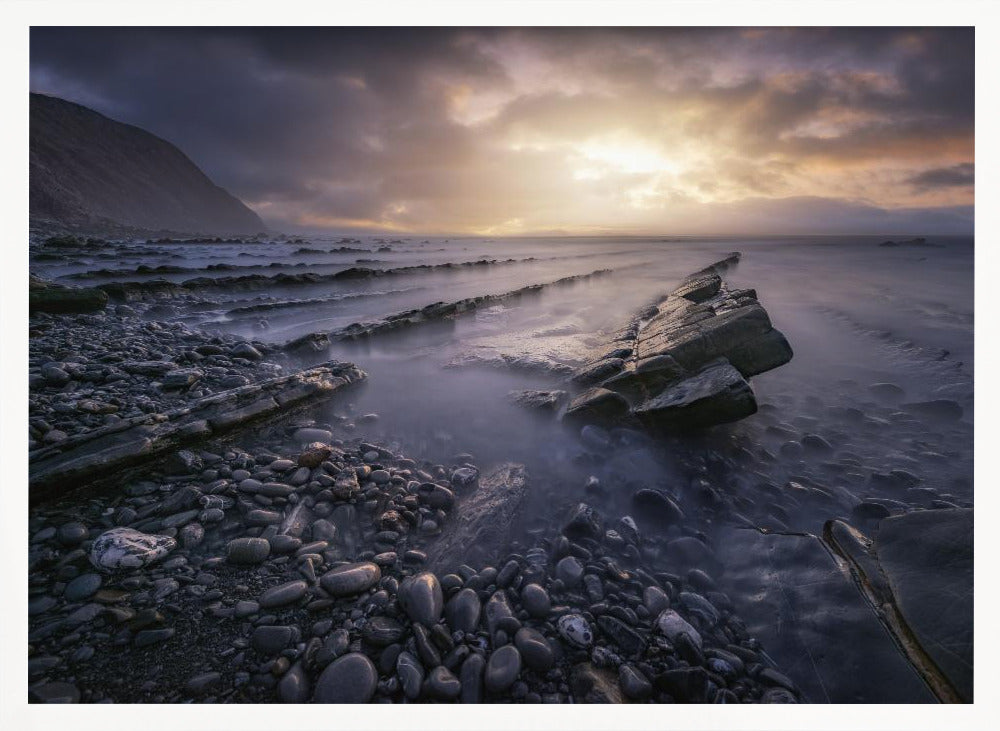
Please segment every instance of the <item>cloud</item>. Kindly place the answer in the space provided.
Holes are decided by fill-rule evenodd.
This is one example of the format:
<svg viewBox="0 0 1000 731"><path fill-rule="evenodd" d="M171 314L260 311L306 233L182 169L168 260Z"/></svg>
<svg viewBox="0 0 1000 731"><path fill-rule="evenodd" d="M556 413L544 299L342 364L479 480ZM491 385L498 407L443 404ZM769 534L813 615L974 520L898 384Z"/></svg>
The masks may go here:
<svg viewBox="0 0 1000 731"><path fill-rule="evenodd" d="M937 211L972 205L972 190L952 181L973 158L973 31L969 29L798 29L566 28L558 29L240 28L33 28L31 42L31 90L67 97L175 142L216 181L255 207L276 227L349 226L421 231L502 232L505 222L517 221L517 230L695 230L711 211L769 211L768 202L793 198L845 202L859 229L873 220L871 211L850 206L858 200L878 211ZM781 224L769 214L744 219L773 227ZM822 227L822 209L807 206Z"/></svg>
<svg viewBox="0 0 1000 731"><path fill-rule="evenodd" d="M975 172L973 163L962 163L951 167L929 169L912 176L909 180L910 184L919 189L945 188L956 186L974 186Z"/></svg>

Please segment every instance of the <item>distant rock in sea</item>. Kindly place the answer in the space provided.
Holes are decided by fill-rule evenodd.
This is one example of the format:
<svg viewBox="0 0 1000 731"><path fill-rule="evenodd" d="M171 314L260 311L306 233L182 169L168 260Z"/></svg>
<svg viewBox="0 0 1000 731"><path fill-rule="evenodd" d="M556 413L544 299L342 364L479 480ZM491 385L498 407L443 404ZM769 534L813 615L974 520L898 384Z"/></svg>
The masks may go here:
<svg viewBox="0 0 1000 731"><path fill-rule="evenodd" d="M138 127L117 122L83 106L54 97L30 94L30 219L33 228L109 233L168 232L191 234L252 234L266 229L260 218L237 198L215 184L182 152L170 143Z"/></svg>
<svg viewBox="0 0 1000 731"><path fill-rule="evenodd" d="M884 241L879 244L880 247L940 247L942 244L935 244L928 242L926 238L922 237L917 237L912 239L899 241L889 240Z"/></svg>

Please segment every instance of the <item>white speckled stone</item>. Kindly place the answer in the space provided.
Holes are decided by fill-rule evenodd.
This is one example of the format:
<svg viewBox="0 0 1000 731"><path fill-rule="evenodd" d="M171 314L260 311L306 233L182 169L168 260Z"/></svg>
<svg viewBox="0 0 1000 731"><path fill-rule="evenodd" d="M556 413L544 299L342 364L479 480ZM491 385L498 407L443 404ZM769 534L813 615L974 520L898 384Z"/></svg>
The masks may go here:
<svg viewBox="0 0 1000 731"><path fill-rule="evenodd" d="M146 534L133 529L121 527L109 530L103 533L95 540L90 553L91 563L98 568L107 569L120 569L141 568L164 557L176 547L176 540L166 536Z"/></svg>
<svg viewBox="0 0 1000 731"><path fill-rule="evenodd" d="M581 616L577 614L568 614L559 618L557 625L558 632L567 642L574 646L582 648L587 648L591 646L593 642L593 632L588 622Z"/></svg>

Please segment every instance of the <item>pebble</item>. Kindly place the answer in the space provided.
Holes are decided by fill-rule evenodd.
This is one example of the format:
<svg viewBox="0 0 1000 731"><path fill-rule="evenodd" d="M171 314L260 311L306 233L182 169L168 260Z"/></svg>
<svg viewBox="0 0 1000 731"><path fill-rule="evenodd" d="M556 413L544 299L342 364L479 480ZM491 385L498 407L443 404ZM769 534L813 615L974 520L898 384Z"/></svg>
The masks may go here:
<svg viewBox="0 0 1000 731"><path fill-rule="evenodd" d="M66 599L72 602L81 601L89 598L95 594L100 588L103 580L100 575L93 573L86 573L77 577L67 584L63 594Z"/></svg>
<svg viewBox="0 0 1000 731"><path fill-rule="evenodd" d="M581 582L584 572L584 568L577 558L571 556L567 556L560 560L557 565L555 574L557 579L561 580L566 587L570 589L574 588Z"/></svg>
<svg viewBox="0 0 1000 731"><path fill-rule="evenodd" d="M253 632L251 643L255 650L262 654L268 656L276 654L292 643L295 639L298 633L296 628L292 626L270 625L258 626Z"/></svg>
<svg viewBox="0 0 1000 731"><path fill-rule="evenodd" d="M466 658L461 667L459 676L461 684L461 690L460 701L464 704L477 704L483 701L483 680L486 662L482 655L474 653Z"/></svg>
<svg viewBox="0 0 1000 731"><path fill-rule="evenodd" d="M173 628L163 628L159 629L151 629L139 631L135 636L134 641L136 647L140 648L159 643L168 640L174 635L175 631Z"/></svg>
<svg viewBox="0 0 1000 731"><path fill-rule="evenodd" d="M333 436L331 432L327 430L315 428L300 428L294 432L293 438L295 441L304 444L308 444L312 442L319 442L328 443L332 440Z"/></svg>
<svg viewBox="0 0 1000 731"><path fill-rule="evenodd" d="M634 700L643 700L649 697L652 693L652 686L648 679L634 666L624 662L619 668L619 683L625 696Z"/></svg>
<svg viewBox="0 0 1000 731"><path fill-rule="evenodd" d="M506 645L495 650L490 656L486 666L484 679L485 687L490 693L499 694L508 689L515 681L521 670L521 654L514 645Z"/></svg>
<svg viewBox="0 0 1000 731"><path fill-rule="evenodd" d="M370 701L375 692L378 681L378 674L372 662L363 654L352 652L336 659L324 669L318 678L312 700L317 703L366 703Z"/></svg>
<svg viewBox="0 0 1000 731"><path fill-rule="evenodd" d="M429 627L435 624L440 620L444 606L443 595L441 586L435 574L428 572L423 572L412 577L407 577L402 583L399 590L399 600L404 610L413 622L422 624Z"/></svg>
<svg viewBox="0 0 1000 731"><path fill-rule="evenodd" d="M325 573L320 579L320 584L324 590L334 597L343 597L356 595L366 591L376 585L381 577L381 571L376 564L369 562L346 564Z"/></svg>
<svg viewBox="0 0 1000 731"><path fill-rule="evenodd" d="M396 666L404 694L408 699L413 700L417 699L420 695L424 678L424 673L423 668L417 659L410 652L402 651L397 658Z"/></svg>
<svg viewBox="0 0 1000 731"><path fill-rule="evenodd" d="M219 672L212 671L200 674L189 679L186 685L187 691L193 695L202 695L212 690L221 683L222 677Z"/></svg>
<svg viewBox="0 0 1000 731"><path fill-rule="evenodd" d="M284 703L293 703L298 704L308 702L311 690L308 676L305 671L301 662L295 662L283 676L278 685L278 697Z"/></svg>
<svg viewBox="0 0 1000 731"><path fill-rule="evenodd" d="M130 569L141 568L163 558L176 547L176 540L166 536L146 534L130 528L118 527L104 532L94 541L90 554L90 561L95 567L103 569Z"/></svg>
<svg viewBox="0 0 1000 731"><path fill-rule="evenodd" d="M308 587L305 581L299 580L292 581L267 589L258 599L259 603L262 608L271 608L284 606L298 601L306 594Z"/></svg>
<svg viewBox="0 0 1000 731"><path fill-rule="evenodd" d="M266 560L270 553L270 545L267 539L251 537L232 539L226 546L227 559L230 563L242 565L252 565L259 564Z"/></svg>
<svg viewBox="0 0 1000 731"><path fill-rule="evenodd" d="M445 610L447 622L452 631L461 631L467 633L471 633L475 631L479 624L482 607L479 597L473 589L465 588L460 591L448 601Z"/></svg>
<svg viewBox="0 0 1000 731"><path fill-rule="evenodd" d="M362 635L367 642L378 647L386 647L401 640L405 634L405 628L398 622L390 617L382 616L375 616L365 624Z"/></svg>
<svg viewBox="0 0 1000 731"><path fill-rule="evenodd" d="M437 666L430 671L427 678L427 685L430 695L437 699L446 700L453 700L459 697L462 691L462 685L458 678L455 677L453 673L444 666Z"/></svg>
<svg viewBox="0 0 1000 731"><path fill-rule="evenodd" d="M57 532L57 538L62 545L69 547L73 547L78 545L89 537L89 532L87 528L83 523L77 522L72 522L60 526Z"/></svg>
<svg viewBox="0 0 1000 731"><path fill-rule="evenodd" d="M594 637L592 628L586 620L580 614L566 614L559 618L557 624L557 628L560 636L572 646L585 649L590 647L593 643Z"/></svg>
<svg viewBox="0 0 1000 731"><path fill-rule="evenodd" d="M522 589L520 598L523 608L532 616L536 618L545 618L551 613L551 601L548 593L542 586L532 583L527 585Z"/></svg>
<svg viewBox="0 0 1000 731"><path fill-rule="evenodd" d="M656 627L658 631L670 640L674 641L678 635L685 634L700 649L702 646L702 637L694 628L675 611L671 609L665 609L658 617L656 621Z"/></svg>
<svg viewBox="0 0 1000 731"><path fill-rule="evenodd" d="M514 643L521 655L526 665L530 668L537 671L545 671L553 667L555 660L553 649L546 638L537 630L527 627L523 627L516 632L514 639Z"/></svg>

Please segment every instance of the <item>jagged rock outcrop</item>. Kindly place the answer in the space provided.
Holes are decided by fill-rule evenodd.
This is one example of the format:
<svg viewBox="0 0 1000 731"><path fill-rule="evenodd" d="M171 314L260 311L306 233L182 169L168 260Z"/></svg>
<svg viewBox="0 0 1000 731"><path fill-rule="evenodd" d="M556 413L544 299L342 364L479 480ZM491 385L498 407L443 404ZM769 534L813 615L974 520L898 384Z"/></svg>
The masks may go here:
<svg viewBox="0 0 1000 731"><path fill-rule="evenodd" d="M747 378L788 363L793 353L784 335L773 327L754 290L730 289L721 277L741 256L736 253L692 275L660 302L643 310L617 336L610 351L579 369L570 380L576 384L592 387L573 398L563 418L575 423L635 423L654 430L679 431L735 421L757 412L756 400Z"/></svg>
<svg viewBox="0 0 1000 731"><path fill-rule="evenodd" d="M138 127L115 121L87 108L55 97L30 94L30 220L38 228L115 232L168 231L191 233L258 233L265 228L259 217L242 202L211 181L188 157L172 144Z"/></svg>

